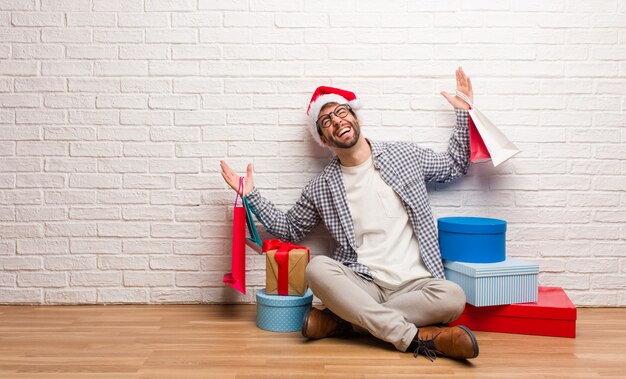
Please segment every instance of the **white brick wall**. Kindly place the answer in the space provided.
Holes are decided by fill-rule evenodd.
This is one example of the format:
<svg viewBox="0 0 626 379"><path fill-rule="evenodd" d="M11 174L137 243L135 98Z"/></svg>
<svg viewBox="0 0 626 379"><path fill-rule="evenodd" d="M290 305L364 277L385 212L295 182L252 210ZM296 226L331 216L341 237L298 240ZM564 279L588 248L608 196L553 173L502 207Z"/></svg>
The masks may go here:
<svg viewBox="0 0 626 379"><path fill-rule="evenodd" d="M256 182L266 196L285 209L297 199L301 186L321 170L329 155L313 143L303 127L304 112L312 90L323 83L353 89L364 101L365 134L374 138L413 140L434 148L444 148L454 119L439 91L454 91L453 69L461 64L474 80L476 102L524 152L496 169L487 164L472 165L468 177L455 183L429 186L436 216L465 215L500 217L509 221L508 254L540 263L540 284L564 287L577 305L626 306L626 0L574 0L515 2L463 1L192 0L0 0L0 304L38 304L248 302L264 282L264 260L250 251L248 263L248 296L239 295L220 282L228 268L233 195L220 177L218 160L224 158L241 173L249 160L255 164ZM305 241L317 255L328 251L330 243L320 229Z"/></svg>

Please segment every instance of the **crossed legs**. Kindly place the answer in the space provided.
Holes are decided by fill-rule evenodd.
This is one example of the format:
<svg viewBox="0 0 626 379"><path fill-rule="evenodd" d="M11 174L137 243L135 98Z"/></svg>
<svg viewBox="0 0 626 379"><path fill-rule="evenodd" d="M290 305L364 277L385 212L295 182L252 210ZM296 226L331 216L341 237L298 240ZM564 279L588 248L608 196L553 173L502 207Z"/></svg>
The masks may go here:
<svg viewBox="0 0 626 379"><path fill-rule="evenodd" d="M465 304L465 296L460 286L446 280L429 278L412 281L392 290L381 287L375 283L362 278L344 265L326 256L318 256L311 260L307 268L307 279L312 290L328 309L344 320L366 330L375 337L391 343L400 351L406 351L416 334L419 326L450 322L460 316Z"/></svg>

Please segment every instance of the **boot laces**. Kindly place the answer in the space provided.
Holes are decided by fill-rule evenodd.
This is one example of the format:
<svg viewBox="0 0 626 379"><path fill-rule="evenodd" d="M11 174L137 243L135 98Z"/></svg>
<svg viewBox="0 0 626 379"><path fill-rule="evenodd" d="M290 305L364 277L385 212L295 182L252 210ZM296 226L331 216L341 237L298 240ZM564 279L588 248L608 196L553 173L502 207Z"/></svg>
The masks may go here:
<svg viewBox="0 0 626 379"><path fill-rule="evenodd" d="M431 339L425 340L417 339L418 345L414 352L414 357L417 357L420 353L432 362L436 359L437 356L434 341L441 332L435 334Z"/></svg>

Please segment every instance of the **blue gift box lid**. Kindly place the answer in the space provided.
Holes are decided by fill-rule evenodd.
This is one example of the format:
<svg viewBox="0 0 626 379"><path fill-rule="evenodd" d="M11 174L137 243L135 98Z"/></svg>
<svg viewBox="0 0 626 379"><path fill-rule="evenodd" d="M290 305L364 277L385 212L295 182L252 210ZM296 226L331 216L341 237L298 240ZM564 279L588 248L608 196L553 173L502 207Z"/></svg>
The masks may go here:
<svg viewBox="0 0 626 379"><path fill-rule="evenodd" d="M538 264L533 263L514 258L506 258L505 261L494 263L470 263L446 260L444 262L444 267L474 278L485 277L514 275L531 274L538 274L539 270Z"/></svg>
<svg viewBox="0 0 626 379"><path fill-rule="evenodd" d="M444 231L457 233L476 234L495 234L504 233L506 230L507 221L492 218L474 217L444 217L438 219L438 228Z"/></svg>
<svg viewBox="0 0 626 379"><path fill-rule="evenodd" d="M313 297L313 293L309 288L303 296L270 295L266 294L264 288L256 292L256 297L257 303L268 306L281 307L290 307L311 304Z"/></svg>

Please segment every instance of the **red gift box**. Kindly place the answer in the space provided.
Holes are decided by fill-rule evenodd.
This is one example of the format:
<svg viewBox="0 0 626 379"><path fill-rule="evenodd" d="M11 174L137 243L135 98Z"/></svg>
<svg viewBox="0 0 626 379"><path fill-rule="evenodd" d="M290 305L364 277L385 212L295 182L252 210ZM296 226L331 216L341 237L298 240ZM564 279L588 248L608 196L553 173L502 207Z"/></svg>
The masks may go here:
<svg viewBox="0 0 626 379"><path fill-rule="evenodd" d="M538 291L538 302L495 306L477 307L467 304L464 311L458 319L449 325L464 325L473 330L482 331L562 337L575 338L576 330L576 308L561 287L540 287Z"/></svg>

